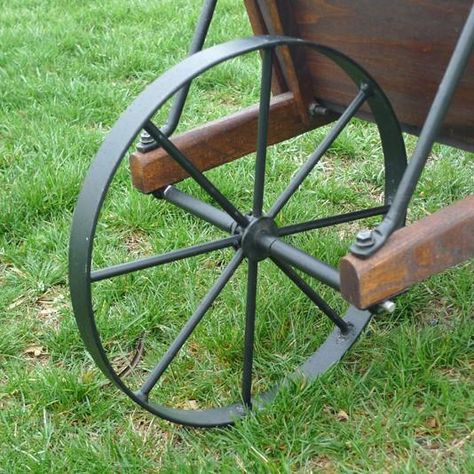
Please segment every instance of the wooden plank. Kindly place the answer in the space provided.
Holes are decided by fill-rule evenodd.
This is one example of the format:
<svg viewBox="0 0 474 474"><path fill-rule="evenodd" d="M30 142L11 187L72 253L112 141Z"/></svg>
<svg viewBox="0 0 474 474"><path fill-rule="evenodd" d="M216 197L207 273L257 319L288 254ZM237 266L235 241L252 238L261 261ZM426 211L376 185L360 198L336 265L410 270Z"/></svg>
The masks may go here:
<svg viewBox="0 0 474 474"><path fill-rule="evenodd" d="M376 254L366 259L361 259L353 255L348 255L341 260L340 269L342 295L345 299L359 308L364 309L398 294L412 285L446 269L474 257L474 194L412 224L396 231Z"/></svg>
<svg viewBox="0 0 474 474"><path fill-rule="evenodd" d="M305 57L304 58L305 50L301 48L297 48L279 47L276 52L281 71L288 90L292 92L295 98L296 105L303 122L309 124L311 121L309 110L310 105L314 100L312 92L311 78L307 71ZM298 37L299 35L296 24L293 19L291 1L287 0L245 0L253 29L255 34L285 35Z"/></svg>
<svg viewBox="0 0 474 474"><path fill-rule="evenodd" d="M267 35L269 33L258 4L258 0L244 0L245 5L252 29L255 35ZM290 91L282 71L280 62L273 62L272 89L273 95L278 95Z"/></svg>
<svg viewBox="0 0 474 474"><path fill-rule="evenodd" d="M417 134L422 126L463 25L472 6L472 0L357 0L290 0L291 10L300 37L336 48L349 56L363 66L381 86L391 102L404 130ZM437 140L474 152L474 54L471 59L457 90L442 128ZM306 54L307 65L311 78L313 97L342 106L348 104L355 92L352 84L336 65L326 60L316 53Z"/></svg>
<svg viewBox="0 0 474 474"><path fill-rule="evenodd" d="M201 170L207 170L254 152L256 148L258 115L259 111L258 106L252 106L237 113L212 122L173 138L173 143ZM188 176L178 164L162 149L157 149L147 153L134 152L130 158L130 163L133 185L144 193L150 193L164 186L184 179ZM294 98L292 93L288 92L272 99L270 107L268 137L268 144L271 145L282 141L331 122L338 117L333 114L313 119L310 124L303 123L297 110Z"/></svg>

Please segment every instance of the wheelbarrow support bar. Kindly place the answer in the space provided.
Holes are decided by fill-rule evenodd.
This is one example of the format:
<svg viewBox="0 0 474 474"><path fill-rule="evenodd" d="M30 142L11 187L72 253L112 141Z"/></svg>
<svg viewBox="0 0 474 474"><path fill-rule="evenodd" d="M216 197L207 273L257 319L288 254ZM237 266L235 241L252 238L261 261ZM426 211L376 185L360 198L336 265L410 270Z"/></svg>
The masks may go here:
<svg viewBox="0 0 474 474"><path fill-rule="evenodd" d="M359 308L368 308L400 293L414 284L459 263L474 257L474 194L412 224L399 230L392 234L385 244L377 253L366 259L361 259L353 255L348 255L342 259L340 267L341 291L344 298Z"/></svg>

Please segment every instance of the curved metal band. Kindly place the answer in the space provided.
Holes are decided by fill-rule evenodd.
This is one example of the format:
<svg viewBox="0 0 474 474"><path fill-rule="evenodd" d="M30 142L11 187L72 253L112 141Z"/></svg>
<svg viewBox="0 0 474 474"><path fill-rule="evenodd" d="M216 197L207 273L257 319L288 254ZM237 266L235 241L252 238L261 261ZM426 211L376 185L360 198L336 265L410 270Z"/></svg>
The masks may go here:
<svg viewBox="0 0 474 474"><path fill-rule="evenodd" d="M386 187L390 201L406 165L406 155L399 125L389 102L382 91L368 73L346 56L333 49L300 39L275 36L260 36L231 41L202 51L184 60L157 79L145 89L118 120L104 141L87 175L74 213L70 243L69 268L69 281L75 317L84 343L97 364L107 377L131 398L146 409L170 421L196 426L212 426L230 424L235 417L241 416L244 412L241 405L198 411L174 409L145 402L135 395L122 381L113 370L106 355L94 320L91 296L91 262L94 236L100 209L112 179L120 163L135 137L160 106L191 80L212 67L227 60L253 51L281 46L303 46L315 50L337 63L358 86L364 81L372 87L373 95L368 101L384 142L386 177ZM362 321L368 322L371 313L363 312ZM348 316L359 312L351 307ZM363 328L359 329L353 341Z"/></svg>

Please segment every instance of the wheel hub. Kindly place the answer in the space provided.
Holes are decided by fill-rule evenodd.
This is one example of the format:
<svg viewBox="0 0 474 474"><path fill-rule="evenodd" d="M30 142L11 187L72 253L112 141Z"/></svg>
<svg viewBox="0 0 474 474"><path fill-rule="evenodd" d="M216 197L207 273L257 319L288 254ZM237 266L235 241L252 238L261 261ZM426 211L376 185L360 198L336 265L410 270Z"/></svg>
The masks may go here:
<svg viewBox="0 0 474 474"><path fill-rule="evenodd" d="M259 261L266 259L269 255L269 246L262 243L262 237L277 237L278 233L278 228L272 218L268 217L262 217L258 218L252 218L251 223L242 231L242 249L244 254L247 258Z"/></svg>

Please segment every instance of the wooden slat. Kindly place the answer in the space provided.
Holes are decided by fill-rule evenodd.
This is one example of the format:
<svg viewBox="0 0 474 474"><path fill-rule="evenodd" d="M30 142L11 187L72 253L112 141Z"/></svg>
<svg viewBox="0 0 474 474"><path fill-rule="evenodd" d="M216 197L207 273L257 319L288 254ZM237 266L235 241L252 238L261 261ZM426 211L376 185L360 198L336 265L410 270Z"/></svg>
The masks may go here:
<svg viewBox="0 0 474 474"><path fill-rule="evenodd" d="M333 0L290 0L291 10L300 37L336 48L346 54L364 67L377 81L387 95L403 128L410 133L418 133L424 121L463 25L473 4L472 0ZM438 137L438 141L469 150L474 152L474 55L472 55ZM334 63L329 62L317 54L307 54L307 66L312 80L313 94L317 99L343 106L347 104L354 95L354 86ZM360 114L366 119L368 110L364 108Z"/></svg>
<svg viewBox="0 0 474 474"><path fill-rule="evenodd" d="M279 47L277 51L278 63L288 90L292 92L295 98L296 105L301 117L302 121L309 124L311 120L309 112L309 106L314 100L312 93L311 77L308 73L304 53L306 52L301 48L297 48ZM298 37L299 33L293 17L291 0L245 0L251 23L255 34L284 35Z"/></svg>
<svg viewBox="0 0 474 474"><path fill-rule="evenodd" d="M173 138L173 143L201 170L207 170L254 152L256 148L259 106L252 106L237 113L212 122ZM136 152L131 155L130 160L133 185L144 193L150 193L164 186L184 179L188 176L163 149L157 149L147 153ZM270 107L268 137L269 146L328 123L336 119L337 115L330 115L313 119L309 124L303 123L299 114L292 94L288 92L272 99Z"/></svg>
<svg viewBox="0 0 474 474"><path fill-rule="evenodd" d="M359 308L364 309L398 294L412 285L446 269L474 257L474 194L425 218L395 232L377 253L366 259L361 259L353 255L349 255L343 258L340 265L341 291L344 298Z"/></svg>

